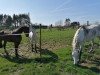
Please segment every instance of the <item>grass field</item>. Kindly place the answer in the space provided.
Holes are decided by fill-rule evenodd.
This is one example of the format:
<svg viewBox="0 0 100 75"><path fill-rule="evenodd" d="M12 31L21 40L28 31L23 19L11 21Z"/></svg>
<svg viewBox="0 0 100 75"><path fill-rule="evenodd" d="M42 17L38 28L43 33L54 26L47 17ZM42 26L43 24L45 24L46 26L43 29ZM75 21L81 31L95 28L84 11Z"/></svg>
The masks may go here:
<svg viewBox="0 0 100 75"><path fill-rule="evenodd" d="M74 34L76 30L77 29L72 29L70 28L63 31L59 31L55 29L54 29L51 31L50 31L47 29L42 29L42 57L40 58L39 54L32 53L29 47L28 40L29 39L24 36L23 35L23 39L19 48L20 49L19 52L20 57L19 59L15 58L14 51L14 50L10 48L13 48L13 44L12 43L8 43L7 45L7 49L10 55L10 57L6 57L4 54L4 51L2 47L0 50L0 75L100 75L100 52L99 48L100 49L97 45L97 44L95 46L95 52L90 54L89 54L87 50L89 46L87 42L86 44L83 53L81 62L83 62L79 65L81 66L77 66L73 65L73 62L71 54L71 49L72 51L71 45ZM99 43L98 42L98 39L96 39L96 43ZM38 33L39 35L39 32Z"/></svg>

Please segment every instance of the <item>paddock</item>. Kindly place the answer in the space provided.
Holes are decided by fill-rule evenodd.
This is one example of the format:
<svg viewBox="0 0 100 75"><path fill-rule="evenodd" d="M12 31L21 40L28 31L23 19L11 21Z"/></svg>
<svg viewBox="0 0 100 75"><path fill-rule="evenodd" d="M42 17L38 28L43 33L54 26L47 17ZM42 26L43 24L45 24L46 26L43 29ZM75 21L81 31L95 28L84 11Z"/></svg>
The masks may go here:
<svg viewBox="0 0 100 75"><path fill-rule="evenodd" d="M16 74L17 71L17 73L26 74L31 74L31 72L38 73L36 74L41 74L43 70L47 75L49 71L51 73L49 74L57 73L58 75L58 73L62 74L62 71L65 74L69 72L69 74L76 74L76 73L85 75L85 74L89 73L87 74L93 73L91 74L96 75L100 73L99 62L100 64L100 59L99 55L100 53L99 49L97 45L98 43L98 39L95 39L96 43L95 48L96 48L95 53L93 53L89 54L87 50L88 50L89 46L89 43L86 43L84 48L84 53L82 55L82 62L79 67L74 66L71 54L72 50L72 45L71 47L73 37L77 29L69 28L62 31L59 31L55 28L52 29L52 31L50 31L47 29L45 29L41 28L41 51L42 56L40 58L40 55L41 54L32 52L29 46L30 46L29 40L25 35L23 32L22 37L23 38L20 45L19 44L19 49L18 54L19 52L20 58L16 60L13 47L13 43L7 43L7 51L8 51L10 56L9 58L5 57L4 50L3 48L0 48L0 57L2 66L0 66L1 67L3 67L4 68L0 70L3 72L0 72L1 73L10 73L8 71L10 71L14 70L16 70L11 73ZM37 42L37 47L39 47L40 49L40 29L36 29L38 39ZM7 63L7 67L6 68L4 63ZM8 69L9 70L7 71L4 71L4 69ZM12 69L12 70L10 69L11 67ZM56 70L55 71L55 72L52 71ZM68 71L70 70L71 72ZM20 69L20 73L19 71Z"/></svg>

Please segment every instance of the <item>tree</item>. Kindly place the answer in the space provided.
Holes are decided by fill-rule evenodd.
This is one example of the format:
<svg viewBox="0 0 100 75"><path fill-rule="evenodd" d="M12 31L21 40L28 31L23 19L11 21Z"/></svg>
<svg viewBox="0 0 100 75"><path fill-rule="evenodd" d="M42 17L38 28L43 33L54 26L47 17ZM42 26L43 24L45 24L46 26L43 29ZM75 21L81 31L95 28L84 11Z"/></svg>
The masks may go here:
<svg viewBox="0 0 100 75"><path fill-rule="evenodd" d="M7 15L6 24L4 24L8 27L10 27L12 24L12 17L9 15Z"/></svg>
<svg viewBox="0 0 100 75"><path fill-rule="evenodd" d="M63 26L63 22L64 21L60 20L56 22L55 21L55 26Z"/></svg>
<svg viewBox="0 0 100 75"><path fill-rule="evenodd" d="M0 17L0 25L2 25L3 21L3 14L1 14Z"/></svg>
<svg viewBox="0 0 100 75"><path fill-rule="evenodd" d="M13 17L13 22L15 26L15 28L18 27L19 20L19 16L14 14Z"/></svg>
<svg viewBox="0 0 100 75"><path fill-rule="evenodd" d="M61 31L62 30L64 30L63 23L63 22L64 21L60 20L56 22L55 25L57 28L57 29Z"/></svg>
<svg viewBox="0 0 100 75"><path fill-rule="evenodd" d="M71 25L73 28L78 27L79 29L80 23L78 22L72 22Z"/></svg>
<svg viewBox="0 0 100 75"><path fill-rule="evenodd" d="M13 22L15 26L16 27L27 24L27 20L30 24L30 19L29 15L25 14L22 14L16 15L14 13L13 18Z"/></svg>
<svg viewBox="0 0 100 75"><path fill-rule="evenodd" d="M52 27L53 25L52 24L48 26L48 28L51 32L52 31Z"/></svg>
<svg viewBox="0 0 100 75"><path fill-rule="evenodd" d="M68 18L69 19L65 19L64 26L66 27L68 27L72 24L70 22L72 21Z"/></svg>
<svg viewBox="0 0 100 75"><path fill-rule="evenodd" d="M10 27L11 25L15 27L15 28L22 25L27 25L30 24L30 19L29 14L18 14L20 15L13 14L13 17L9 16L11 15L8 15L4 14L6 15L0 14L0 25L4 25L2 26L7 27L5 26ZM24 24L22 24L22 23L23 23Z"/></svg>
<svg viewBox="0 0 100 75"><path fill-rule="evenodd" d="M19 25L28 25L30 23L30 19L29 15L25 14L19 14Z"/></svg>
<svg viewBox="0 0 100 75"><path fill-rule="evenodd" d="M7 24L6 23L7 16L6 13L3 17L3 25Z"/></svg>

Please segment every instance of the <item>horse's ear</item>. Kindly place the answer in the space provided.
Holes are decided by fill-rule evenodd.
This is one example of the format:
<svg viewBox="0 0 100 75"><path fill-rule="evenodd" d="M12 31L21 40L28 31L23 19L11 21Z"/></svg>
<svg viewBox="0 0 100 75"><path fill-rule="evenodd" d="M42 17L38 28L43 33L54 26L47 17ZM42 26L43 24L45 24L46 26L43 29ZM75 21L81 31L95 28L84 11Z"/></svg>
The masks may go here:
<svg viewBox="0 0 100 75"><path fill-rule="evenodd" d="M89 28L88 30L87 26L82 26L82 27L86 34L90 33L89 32Z"/></svg>
<svg viewBox="0 0 100 75"><path fill-rule="evenodd" d="M87 29L87 26L83 25L81 26L80 27L80 28Z"/></svg>

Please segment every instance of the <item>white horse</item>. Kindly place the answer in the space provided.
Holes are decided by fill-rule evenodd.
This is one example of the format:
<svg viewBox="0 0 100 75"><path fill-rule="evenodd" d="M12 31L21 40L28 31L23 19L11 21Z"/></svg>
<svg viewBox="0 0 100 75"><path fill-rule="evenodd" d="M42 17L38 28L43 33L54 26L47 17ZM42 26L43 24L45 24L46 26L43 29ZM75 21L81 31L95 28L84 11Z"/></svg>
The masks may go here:
<svg viewBox="0 0 100 75"><path fill-rule="evenodd" d="M90 51L94 50L93 49L93 42L94 38L100 36L100 25L93 25L89 26L83 26L78 29L75 34L73 39L72 46L73 50L72 51L72 55L74 62L74 64L78 64L81 58L82 48L85 41L91 41L92 42Z"/></svg>
<svg viewBox="0 0 100 75"><path fill-rule="evenodd" d="M36 51L37 35L36 35L36 31L35 28L32 26L32 24L30 24L30 26L29 26L29 39L31 44L32 52L33 52L33 48L35 49L35 52L37 52L37 50ZM34 46L34 47L33 47Z"/></svg>
<svg viewBox="0 0 100 75"><path fill-rule="evenodd" d="M37 37L35 28L33 27L34 25L33 26L29 19L26 19L22 18L21 22L22 20L22 25L28 25L29 27L29 40L31 45L31 49L33 53L35 51L33 50L34 48L36 53L37 52L36 47L37 41Z"/></svg>

